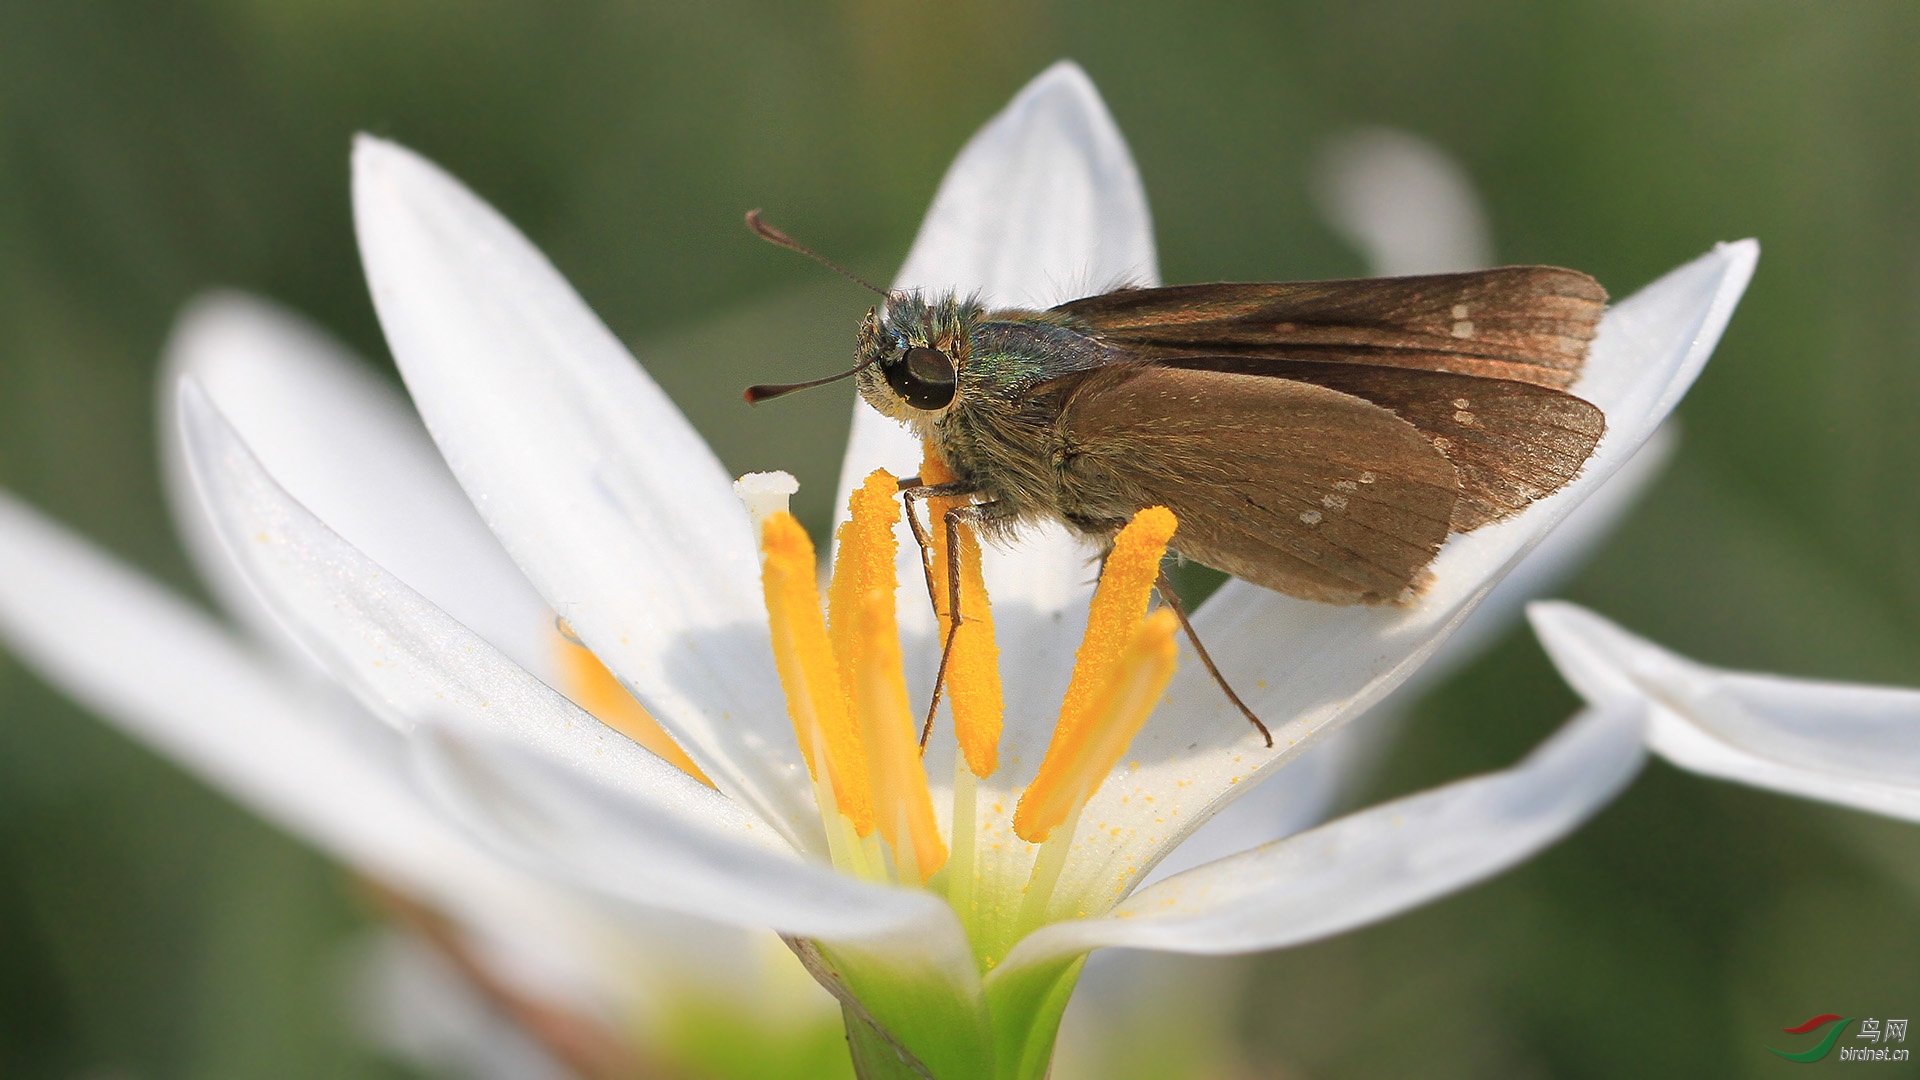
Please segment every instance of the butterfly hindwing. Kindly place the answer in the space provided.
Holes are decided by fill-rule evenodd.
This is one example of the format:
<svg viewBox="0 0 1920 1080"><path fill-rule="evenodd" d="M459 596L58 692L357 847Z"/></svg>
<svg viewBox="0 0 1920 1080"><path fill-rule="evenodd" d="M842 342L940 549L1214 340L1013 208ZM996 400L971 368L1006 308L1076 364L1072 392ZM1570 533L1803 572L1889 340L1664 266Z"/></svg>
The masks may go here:
<svg viewBox="0 0 1920 1080"><path fill-rule="evenodd" d="M1062 515L1086 532L1111 532L1143 506L1167 505L1181 521L1172 547L1187 557L1283 593L1312 600L1342 604L1395 602L1409 596L1449 531L1458 485L1455 467L1416 427L1384 408L1353 395L1303 381L1149 365L1129 365L1080 377L1064 399L1053 450Z"/></svg>
<svg viewBox="0 0 1920 1080"><path fill-rule="evenodd" d="M1308 382L1355 396L1386 408L1421 431L1457 468L1461 495L1453 510L1452 530L1464 532L1515 513L1536 499L1549 495L1577 476L1605 430L1605 415L1589 402L1565 392L1527 382L1367 364L1302 361L1252 356L1166 357L1161 364Z"/></svg>

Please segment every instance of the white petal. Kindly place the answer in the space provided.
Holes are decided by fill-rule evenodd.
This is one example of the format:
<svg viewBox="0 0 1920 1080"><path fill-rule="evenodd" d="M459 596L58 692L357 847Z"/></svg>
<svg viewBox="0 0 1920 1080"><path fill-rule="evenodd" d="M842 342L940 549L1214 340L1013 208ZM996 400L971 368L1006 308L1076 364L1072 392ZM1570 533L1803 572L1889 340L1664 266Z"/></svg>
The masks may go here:
<svg viewBox="0 0 1920 1080"><path fill-rule="evenodd" d="M1143 887L1205 864L1297 833L1322 822L1342 797L1353 793L1373 770L1406 720L1400 690L1392 696L1314 744L1271 777L1225 807L1187 837L1145 876Z"/></svg>
<svg viewBox="0 0 1920 1080"><path fill-rule="evenodd" d="M354 155L354 207L362 255L382 325L413 397L448 463L487 523L548 602L723 789L810 846L821 846L811 796L779 691L765 620L754 540L725 470L672 404L538 251L497 213L434 165L393 144L362 136Z"/></svg>
<svg viewBox="0 0 1920 1080"><path fill-rule="evenodd" d="M519 663L547 677L554 675L552 614L476 514L402 395L338 343L292 312L242 293L223 292L205 295L183 310L169 342L159 398L164 474L176 520L200 571L224 604L256 632L290 643L244 583L207 521L187 469L178 434L177 382L193 376L252 447L275 479L342 537Z"/></svg>
<svg viewBox="0 0 1920 1080"><path fill-rule="evenodd" d="M1473 884L1524 860L1567 834L1619 792L1642 763L1642 709L1587 710L1512 769L1456 783L1377 806L1288 839L1213 863L1139 891L1103 917L1052 924L1023 939L993 975L1106 945L1213 954L1255 951L1305 943L1382 920Z"/></svg>
<svg viewBox="0 0 1920 1080"><path fill-rule="evenodd" d="M1167 698L1085 812L1081 844L1060 885L1094 901L1117 899L1166 847L1191 831L1221 806L1306 747L1309 740L1381 698L1425 660L1498 580L1644 445L1703 366L1751 274L1758 247L1745 242L1725 245L1655 282L1607 313L1578 391L1607 411L1609 430L1578 479L1511 519L1451 538L1432 565L1434 582L1415 603L1402 607L1336 607L1287 598L1238 580L1227 582L1195 616L1196 628L1229 680L1273 729L1277 746L1267 750L1188 651Z"/></svg>
<svg viewBox="0 0 1920 1080"><path fill-rule="evenodd" d="M355 693L367 708L404 733L427 721L507 738L591 776L634 792L660 815L719 838L791 853L774 830L720 794L604 726L509 660L335 535L277 486L192 381L182 384L182 420L188 461L221 536L266 604L328 673Z"/></svg>
<svg viewBox="0 0 1920 1080"><path fill-rule="evenodd" d="M1385 276L1427 274L1478 269L1493 265L1492 245L1485 213L1469 176L1459 164L1432 142L1407 132L1384 128L1363 128L1343 134L1323 149L1316 164L1315 198L1328 222L1367 257L1371 274Z"/></svg>
<svg viewBox="0 0 1920 1080"><path fill-rule="evenodd" d="M476 834L505 856L545 877L571 882L616 900L683 912L739 926L770 927L784 934L834 941L901 940L909 950L970 954L952 910L934 894L867 883L822 865L796 859L660 813L654 799L604 782L584 782L579 772L509 742L427 725L414 736L416 759L432 791Z"/></svg>
<svg viewBox="0 0 1920 1080"><path fill-rule="evenodd" d="M1586 609L1572 603L1549 601L1527 605L1527 615L1540 641L1565 680L1588 702L1608 705L1651 699L1634 677L1634 667L1673 672L1683 663L1677 656L1629 634Z"/></svg>
<svg viewBox="0 0 1920 1080"><path fill-rule="evenodd" d="M1126 284L1159 284L1152 224L1145 193L1129 149L1091 81L1077 65L1062 60L1034 79L966 144L944 177L893 288L977 294L991 307L1043 308ZM1085 600L1086 561L1092 553L1056 525L1026 530L1016 546L986 552L985 571L1003 649L1008 658L1023 657L1050 634L1053 614ZM906 429L857 400L848 451L842 468L838 505L842 518L849 492L877 467L905 477L919 470L921 445ZM926 604L902 604L901 625L931 648L932 615ZM902 526L901 581L920 580L917 549Z"/></svg>
<svg viewBox="0 0 1920 1080"><path fill-rule="evenodd" d="M978 294L993 307L1041 308L1126 285L1157 285L1158 271L1147 199L1128 147L1090 79L1077 64L1061 60L1034 79L966 144L946 175L893 287Z"/></svg>
<svg viewBox="0 0 1920 1080"><path fill-rule="evenodd" d="M1729 672L1697 664L1636 636L1576 605L1534 604L1528 612L1543 643L1569 683L1592 702L1644 700L1651 703L1648 745L1674 764L1702 774L1908 820L1920 821L1920 690L1807 680Z"/></svg>
<svg viewBox="0 0 1920 1080"><path fill-rule="evenodd" d="M171 759L261 816L374 877L452 912L476 915L503 904L538 904L535 887L475 850L420 802L405 778L400 750L391 732L303 692L202 613L5 494L0 492L0 632L17 655L57 686L129 735Z"/></svg>

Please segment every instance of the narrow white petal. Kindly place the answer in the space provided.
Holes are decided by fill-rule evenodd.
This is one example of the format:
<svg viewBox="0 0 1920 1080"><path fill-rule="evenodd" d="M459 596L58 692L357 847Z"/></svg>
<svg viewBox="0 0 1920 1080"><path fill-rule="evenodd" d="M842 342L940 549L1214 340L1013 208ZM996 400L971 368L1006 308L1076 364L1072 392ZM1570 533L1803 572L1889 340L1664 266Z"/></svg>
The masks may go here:
<svg viewBox="0 0 1920 1080"><path fill-rule="evenodd" d="M580 773L524 747L429 724L418 730L413 741L417 763L431 790L469 829L505 856L544 877L568 881L616 900L673 910L743 927L770 927L784 934L828 940L919 940L913 950L967 953L964 937L950 908L932 893L873 884L733 837L716 836L714 830L659 811L658 800L628 787L584 781Z"/></svg>
<svg viewBox="0 0 1920 1080"><path fill-rule="evenodd" d="M178 430L177 384L183 376L196 379L280 484L344 538L520 664L547 677L553 676L553 615L485 526L453 478L405 398L341 345L296 314L242 293L220 292L202 297L183 310L169 342L159 397L164 476L177 523L198 566L225 606L257 633L291 644L236 571L208 522L187 470Z"/></svg>
<svg viewBox="0 0 1920 1080"><path fill-rule="evenodd" d="M362 136L354 154L354 201L361 252L381 322L413 398L448 463L487 523L548 602L725 791L810 845L818 838L811 796L780 694L763 611L755 542L728 475L686 420L543 256L495 211L438 168L397 145Z"/></svg>
<svg viewBox="0 0 1920 1080"><path fill-rule="evenodd" d="M772 828L741 807L600 723L522 669L331 532L276 484L191 380L182 386L182 421L189 464L221 536L266 604L328 673L356 694L368 709L404 733L427 721L507 738L591 776L636 793L663 817L681 821L691 830L791 854Z"/></svg>
<svg viewBox="0 0 1920 1080"><path fill-rule="evenodd" d="M205 614L10 497L0 492L0 635L24 662L123 732L167 757L259 815L365 873L446 910L472 917L509 914L523 921L552 900L545 891L477 851L420 801L405 778L402 751L393 734L342 703L315 697L282 676L276 666L241 645Z"/></svg>
<svg viewBox="0 0 1920 1080"><path fill-rule="evenodd" d="M1569 603L1534 604L1528 612L1544 645L1568 681L1589 701L1647 700L1652 706L1648 735L1649 747L1674 764L1702 774L1908 820L1920 821L1920 690L1806 680L1725 671L1697 664L1627 632L1599 616Z"/></svg>
<svg viewBox="0 0 1920 1080"><path fill-rule="evenodd" d="M1269 751L1225 700L1196 658L1186 651L1169 694L1120 767L1094 797L1083 817L1082 843L1061 884L1093 900L1119 898L1161 852L1325 731L1380 699L1427 659L1497 582L1644 445L1703 366L1751 275L1758 247L1745 242L1725 245L1655 282L1607 313L1579 391L1607 411L1609 430L1579 478L1512 519L1451 538L1431 567L1435 581L1417 601L1405 607L1335 607L1287 598L1238 580L1228 582L1195 616L1196 628L1231 683L1272 727L1277 745Z"/></svg>
<svg viewBox="0 0 1920 1080"><path fill-rule="evenodd" d="M1130 151L1094 85L1079 65L1061 60L1034 79L968 142L944 177L894 288L977 293L993 307L1041 308L1126 285L1157 285L1158 269L1147 199Z"/></svg>
<svg viewBox="0 0 1920 1080"><path fill-rule="evenodd" d="M1189 871L1137 892L1104 917L1048 925L1021 941L994 975L1102 946L1119 946L1214 954L1246 952L1302 944L1383 920L1485 879L1532 856L1582 823L1628 784L1642 762L1642 709L1588 709L1515 767L1377 806L1305 833Z"/></svg>
<svg viewBox="0 0 1920 1080"><path fill-rule="evenodd" d="M1527 605L1527 615L1543 647L1569 685L1590 703L1607 704L1651 699L1634 677L1635 668L1672 673L1686 662L1663 649L1630 634L1580 606L1565 602L1547 601Z"/></svg>
<svg viewBox="0 0 1920 1080"><path fill-rule="evenodd" d="M1091 81L1078 65L1062 60L1034 79L968 142L948 170L893 287L978 295L991 307L1043 308L1126 284L1158 285L1159 279L1150 211L1131 152ZM1009 666L1008 683L1019 684L1022 672L1052 663L1052 655L1024 660L1051 638L1053 615L1084 600L1088 550L1055 525L1027 530L1016 546L987 550L984 570L1005 655L1024 659ZM876 468L884 467L904 477L919 469L921 446L903 427L857 400L838 502L842 517L849 492ZM922 652L932 649L932 615L926 603L902 605L901 626L920 639ZM919 580L917 547L902 526L902 581ZM1009 685L1010 699L1025 692L1021 686Z"/></svg>
<svg viewBox="0 0 1920 1080"><path fill-rule="evenodd" d="M1440 273L1484 268L1495 263L1486 216L1469 176L1459 164L1432 142L1407 132L1384 128L1363 128L1343 134L1323 149L1317 162L1314 194L1323 214L1339 233L1366 256L1371 274L1386 276Z"/></svg>

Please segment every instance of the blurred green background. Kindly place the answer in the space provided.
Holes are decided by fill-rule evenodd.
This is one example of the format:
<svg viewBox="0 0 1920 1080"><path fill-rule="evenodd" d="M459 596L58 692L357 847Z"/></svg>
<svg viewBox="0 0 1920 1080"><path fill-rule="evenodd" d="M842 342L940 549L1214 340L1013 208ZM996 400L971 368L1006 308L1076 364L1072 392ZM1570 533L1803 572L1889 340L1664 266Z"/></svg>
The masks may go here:
<svg viewBox="0 0 1920 1080"><path fill-rule="evenodd" d="M352 244L345 151L356 129L394 136L448 166L529 232L714 440L731 468L791 467L809 484L803 510L822 521L846 413L844 393L792 400L777 419L737 404L741 383L821 373L845 361L861 293L750 238L738 220L752 206L864 274L889 277L951 155L1025 80L1062 55L1088 68L1132 144L1153 202L1167 281L1340 276L1363 268L1314 214L1307 183L1315 149L1353 124L1388 124L1424 135L1457 156L1483 192L1501 260L1575 265L1623 295L1723 238L1760 237L1761 268L1714 361L1682 408L1686 443L1668 475L1570 594L1641 632L1711 663L1848 679L1920 683L1920 7L1907 0L1847 3L1711 0L1281 3L682 4L329 0L0 0L0 482L179 587L193 589L156 489L151 398L155 360L175 310L199 289L234 284L284 300L386 364ZM1701 780L1658 765L1572 841L1498 881L1385 926L1259 960L1234 1017L1251 1076L1769 1075L1800 1069L1760 1049L1783 1026L1820 1012L1901 1016L1920 1011L1920 829ZM202 1077L400 1075L355 1042L338 1010L337 947L369 919L331 867L104 727L0 655L0 1075ZM1527 636L1518 634L1423 705L1377 792L1398 792L1511 762L1575 706Z"/></svg>

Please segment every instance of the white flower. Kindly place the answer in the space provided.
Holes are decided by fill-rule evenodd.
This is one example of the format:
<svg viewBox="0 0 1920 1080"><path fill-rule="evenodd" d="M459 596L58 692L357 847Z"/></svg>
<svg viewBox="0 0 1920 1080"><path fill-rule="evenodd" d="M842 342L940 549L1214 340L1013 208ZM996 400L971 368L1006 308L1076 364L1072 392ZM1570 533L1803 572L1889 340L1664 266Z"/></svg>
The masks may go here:
<svg viewBox="0 0 1920 1080"><path fill-rule="evenodd" d="M1402 681L1543 536L1632 456L1698 374L1748 279L1757 249L1725 244L1610 311L1576 392L1606 410L1610 429L1579 480L1515 518L1451 540L1432 566L1436 582L1416 604L1386 609L1321 607L1231 581L1194 616L1224 672L1274 728L1272 750L1244 725L1196 662L1180 665L1159 708L1085 803L1062 801L1067 824L1043 845L1019 840L1008 819L1042 763L1088 611L1087 551L1053 528L984 558L1007 691L997 768L969 781L950 738L935 739L922 773L889 764L902 789L919 785L938 822L913 823L905 796L877 807L882 832L858 840L826 778L848 760L830 752L817 785L797 745L769 631L756 533L714 456L614 338L524 237L451 178L402 148L365 138L355 154L355 217L376 307L412 396L454 474L529 581L714 781L709 788L603 727L335 533L277 485L210 401L189 389L181 402L189 456L222 535L267 604L331 673L410 740L431 790L469 829L536 872L617 898L780 931L845 1004L857 1065L868 1075L1040 1077L1083 954L1104 944L1221 954L1296 944L1380 919L1509 866L1573 827L1631 777L1640 760L1639 712L1599 708L1582 716L1515 769L1400 800L1135 890L1156 862L1211 815ZM1087 286L1158 279L1146 204L1126 148L1084 74L1063 64L1041 76L971 142L948 174L896 287L978 290L994 305L1051 305ZM921 449L899 428L857 405L842 493L879 466L911 474ZM1172 645L1161 619L1095 698L1116 716L1155 700L1153 644ZM897 614L918 701L937 655L931 614L909 602ZM884 695L899 663L885 656L864 668L852 695ZM917 555L898 534L897 581L919 582ZM940 868L932 890L875 879ZM790 645L801 609L788 606L774 624ZM884 552L870 529L855 540L856 557ZM840 698L795 696L794 713ZM877 835L915 837L887 852Z"/></svg>
<svg viewBox="0 0 1920 1080"><path fill-rule="evenodd" d="M1732 672L1702 665L1659 647L1576 605L1558 602L1532 604L1527 611L1539 637L1567 681L1595 707L1640 707L1648 710L1647 745L1674 765L1701 774L1911 821L1920 821L1920 690L1790 678L1768 674Z"/></svg>
<svg viewBox="0 0 1920 1080"><path fill-rule="evenodd" d="M407 775L405 743L338 690L253 595L208 522L175 437L162 448L171 506L202 577L244 633L239 634L0 492L0 635L41 673L124 730L267 818L404 898L402 913L452 919L459 932L440 939L493 980L478 1008L545 1009L605 1038L551 1046L580 1069L582 1051L622 1059L637 1049L670 1056L674 1017L705 1006L761 1033L807 1039L806 1027L832 1022L824 999L774 939L669 913L624 911L526 874L472 843L425 802ZM545 679L617 719L619 704L602 701L584 651L560 638L548 609L475 515L403 399L339 346L275 307L235 293L206 297L185 311L169 346L162 432L175 434L176 382L190 376L223 406L281 481L361 546ZM413 1001L412 1010L382 1009L381 1032L415 1051L397 1023L447 1006ZM538 1050L501 1034L519 1061ZM413 991L447 986L414 979Z"/></svg>

